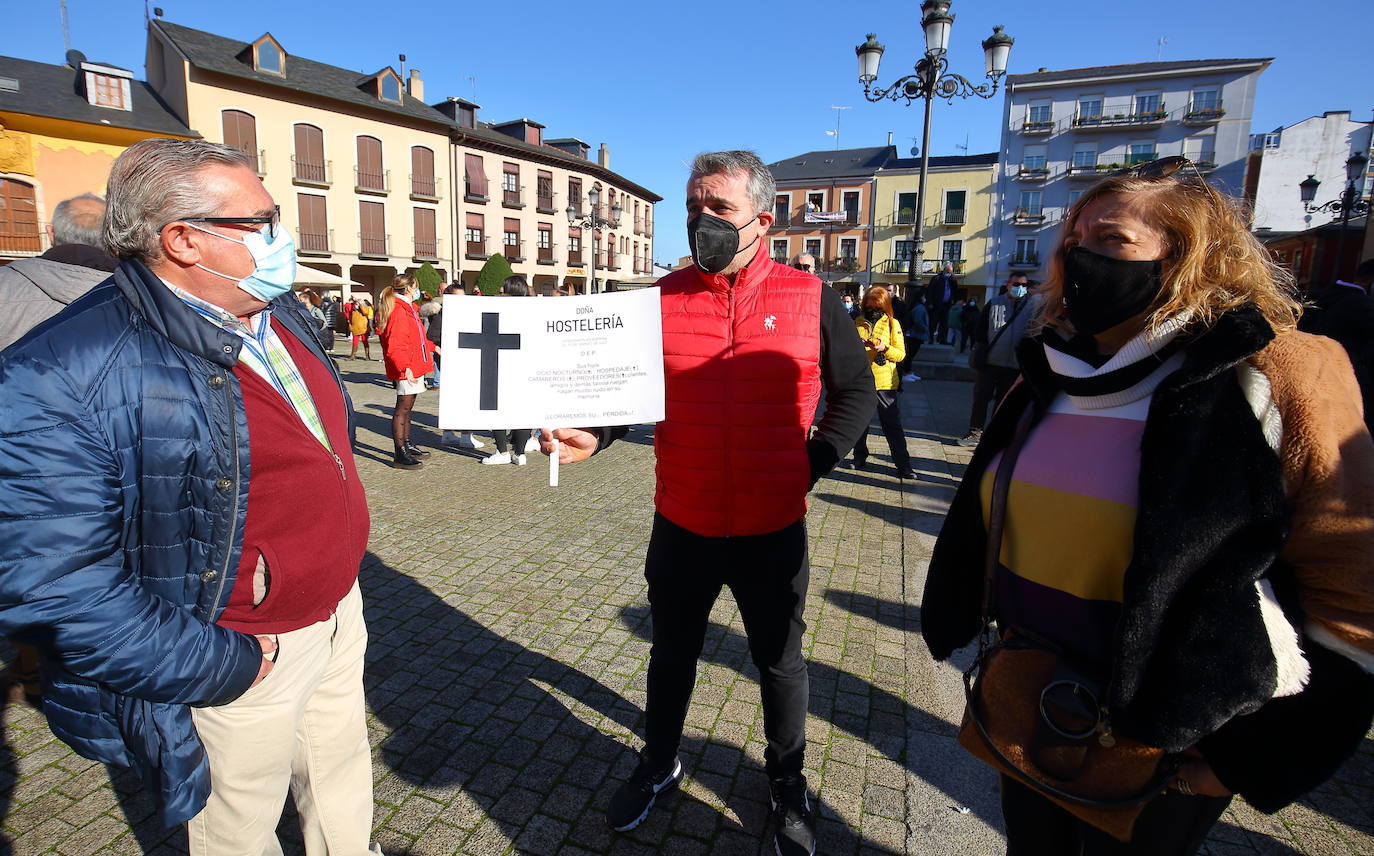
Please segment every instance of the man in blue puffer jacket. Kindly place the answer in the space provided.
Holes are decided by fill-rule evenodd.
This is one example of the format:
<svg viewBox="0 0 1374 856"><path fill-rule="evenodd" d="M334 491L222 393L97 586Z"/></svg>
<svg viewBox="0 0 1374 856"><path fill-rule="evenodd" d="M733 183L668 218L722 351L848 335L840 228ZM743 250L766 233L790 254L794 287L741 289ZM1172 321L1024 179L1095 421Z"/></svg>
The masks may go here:
<svg viewBox="0 0 1374 856"><path fill-rule="evenodd" d="M290 294L295 252L266 191L243 153L210 142L155 139L132 145L112 166L102 239L121 262L114 275L0 354L0 632L38 646L48 687L43 701L53 732L87 758L135 768L156 798L166 824L187 823L191 854L269 853L288 786L295 790L308 853L368 854L372 801L361 679L366 640L356 573L367 542L368 514L351 453L352 410L339 377L313 334L313 322ZM299 496L312 497L311 514L299 514Z"/></svg>

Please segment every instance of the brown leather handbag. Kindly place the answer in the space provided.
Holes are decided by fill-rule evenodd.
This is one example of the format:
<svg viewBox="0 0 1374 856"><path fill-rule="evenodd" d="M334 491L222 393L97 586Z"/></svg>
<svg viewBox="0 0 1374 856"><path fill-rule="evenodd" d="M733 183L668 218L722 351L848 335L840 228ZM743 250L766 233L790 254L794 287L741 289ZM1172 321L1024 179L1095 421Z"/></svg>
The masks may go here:
<svg viewBox="0 0 1374 856"><path fill-rule="evenodd" d="M1106 695L1107 683L1052 644L1023 631L1001 628L998 636L993 629L993 590L1005 525L1007 499L1014 467L1033 420L1033 408L1028 406L1019 420L1013 442L1003 453L994 482L990 510L979 648L976 659L964 675L966 707L958 741L966 750L1003 774L1032 789L1080 819L1124 842L1131 839L1136 821L1150 800L1162 792L1177 770L1178 759L1157 748L1112 733Z"/></svg>

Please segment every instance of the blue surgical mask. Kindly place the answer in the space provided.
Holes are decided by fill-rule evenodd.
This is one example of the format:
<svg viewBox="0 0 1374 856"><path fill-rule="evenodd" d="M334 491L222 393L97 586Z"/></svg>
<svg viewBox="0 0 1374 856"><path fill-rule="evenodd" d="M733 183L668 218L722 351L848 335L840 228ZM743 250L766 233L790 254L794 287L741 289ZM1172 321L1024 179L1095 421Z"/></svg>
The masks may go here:
<svg viewBox="0 0 1374 856"><path fill-rule="evenodd" d="M1022 298L1026 296L1028 288L1024 285L1012 285L1009 290L1010 294L1013 298Z"/></svg>
<svg viewBox="0 0 1374 856"><path fill-rule="evenodd" d="M255 269L246 277L241 279L216 271L198 263L195 266L210 273L235 281L242 290L259 299L268 302L290 291L295 282L297 266L294 241L284 229L279 229L273 238L270 226L264 226L260 231L249 233L242 240L188 223L197 230L246 246L255 263Z"/></svg>

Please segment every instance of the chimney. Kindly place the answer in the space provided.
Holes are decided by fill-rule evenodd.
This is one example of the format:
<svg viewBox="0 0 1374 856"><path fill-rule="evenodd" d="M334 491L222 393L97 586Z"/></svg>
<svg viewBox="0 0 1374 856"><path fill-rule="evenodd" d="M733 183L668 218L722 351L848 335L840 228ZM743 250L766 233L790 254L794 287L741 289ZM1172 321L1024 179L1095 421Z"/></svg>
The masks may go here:
<svg viewBox="0 0 1374 856"><path fill-rule="evenodd" d="M887 135L887 146L890 147L893 145L893 132L889 131Z"/></svg>
<svg viewBox="0 0 1374 856"><path fill-rule="evenodd" d="M610 170L610 157L609 150L604 142L600 144L598 155L598 163L601 167Z"/></svg>
<svg viewBox="0 0 1374 856"><path fill-rule="evenodd" d="M409 78L407 82L407 93L412 97L420 101L424 101L424 86L418 69L412 68L409 73Z"/></svg>

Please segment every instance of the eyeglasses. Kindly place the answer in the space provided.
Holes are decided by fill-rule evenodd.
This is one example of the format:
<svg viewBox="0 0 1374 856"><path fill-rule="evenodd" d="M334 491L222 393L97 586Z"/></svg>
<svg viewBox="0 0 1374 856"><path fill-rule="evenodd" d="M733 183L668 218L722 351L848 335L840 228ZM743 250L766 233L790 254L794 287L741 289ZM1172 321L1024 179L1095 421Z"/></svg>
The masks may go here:
<svg viewBox="0 0 1374 856"><path fill-rule="evenodd" d="M183 218L164 224L164 228L172 222L193 222L206 223L214 225L270 225L271 236L275 237L279 230L281 221L280 214L280 205L273 207L273 213L269 216L219 217L201 217Z"/></svg>
<svg viewBox="0 0 1374 856"><path fill-rule="evenodd" d="M1201 177L1192 161L1184 156L1176 155L1160 158L1131 166L1109 173L1107 177L1135 177L1147 180L1160 180L1173 175L1185 167L1192 167L1192 176L1201 181Z"/></svg>

